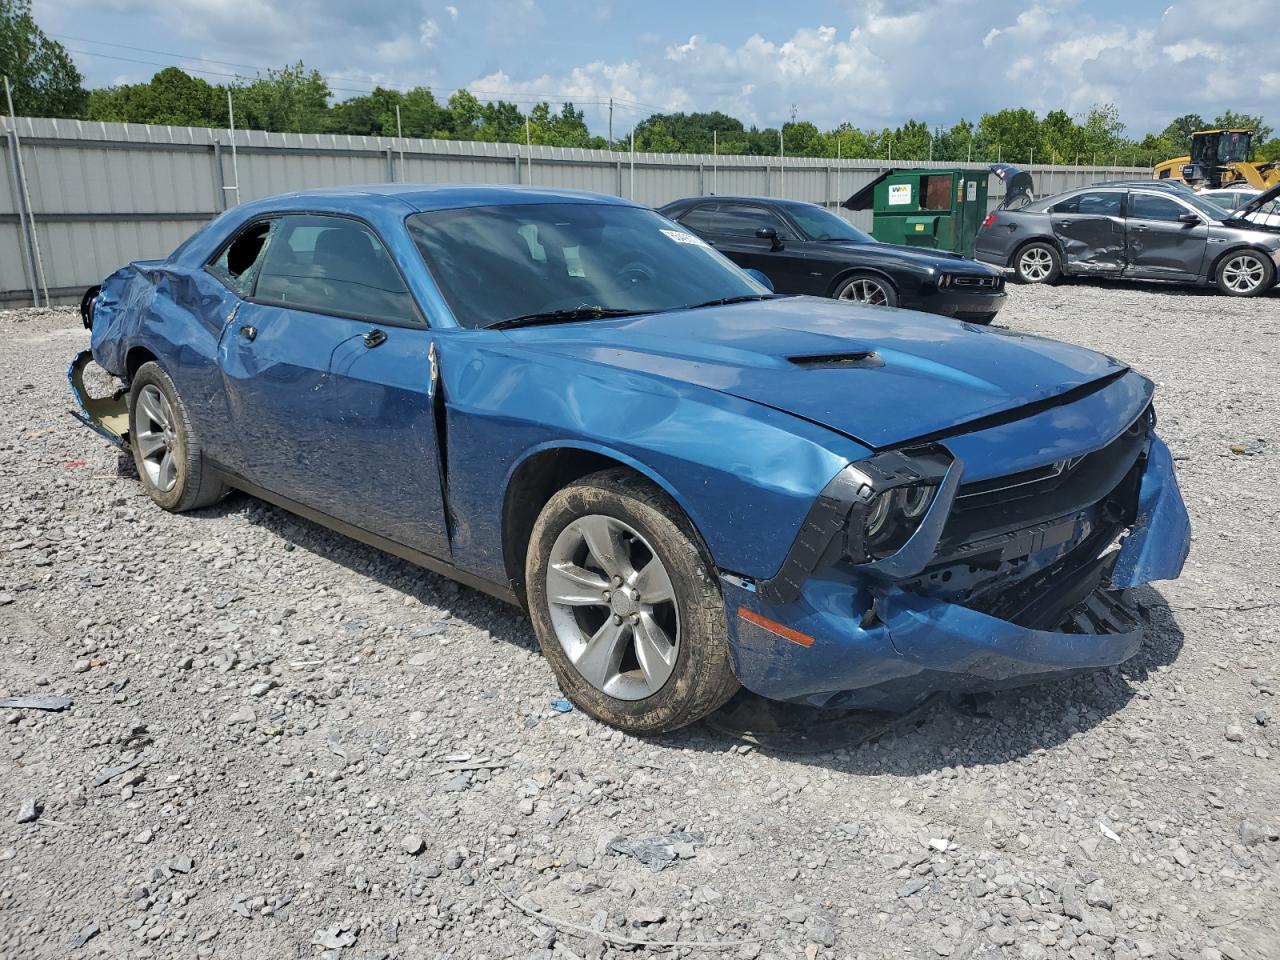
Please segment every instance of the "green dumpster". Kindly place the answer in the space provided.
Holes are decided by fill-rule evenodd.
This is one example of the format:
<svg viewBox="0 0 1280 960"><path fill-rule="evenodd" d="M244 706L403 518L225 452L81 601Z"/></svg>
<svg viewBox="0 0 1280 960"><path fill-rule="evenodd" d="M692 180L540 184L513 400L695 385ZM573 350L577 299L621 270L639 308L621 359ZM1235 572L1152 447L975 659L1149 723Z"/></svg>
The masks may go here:
<svg viewBox="0 0 1280 960"><path fill-rule="evenodd" d="M841 204L849 210L873 210L873 237L884 242L953 251L972 258L977 231L986 215L988 174L985 170L940 169L893 169L868 184Z"/></svg>

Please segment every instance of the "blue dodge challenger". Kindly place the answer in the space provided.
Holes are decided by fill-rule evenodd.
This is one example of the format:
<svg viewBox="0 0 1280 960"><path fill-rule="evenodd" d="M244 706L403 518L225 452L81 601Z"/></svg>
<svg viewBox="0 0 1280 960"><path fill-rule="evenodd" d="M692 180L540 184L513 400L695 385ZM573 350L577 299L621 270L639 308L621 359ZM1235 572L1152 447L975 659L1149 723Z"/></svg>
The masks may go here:
<svg viewBox="0 0 1280 960"><path fill-rule="evenodd" d="M166 511L207 507L233 487L528 609L540 644L565 694L594 717L633 733L654 734L697 721L744 687L770 699L902 711L935 692L991 690L1127 660L1142 636L1125 588L1180 575L1190 530L1168 450L1156 435L1151 382L1117 360L1066 344L911 312L775 293L678 225L639 204L592 194L508 187L392 185L299 193L247 203L220 216L161 261L135 261L86 294L82 310L93 344L68 373L85 423L132 453L144 490ZM87 396L83 372L92 360L125 384L114 396Z"/></svg>

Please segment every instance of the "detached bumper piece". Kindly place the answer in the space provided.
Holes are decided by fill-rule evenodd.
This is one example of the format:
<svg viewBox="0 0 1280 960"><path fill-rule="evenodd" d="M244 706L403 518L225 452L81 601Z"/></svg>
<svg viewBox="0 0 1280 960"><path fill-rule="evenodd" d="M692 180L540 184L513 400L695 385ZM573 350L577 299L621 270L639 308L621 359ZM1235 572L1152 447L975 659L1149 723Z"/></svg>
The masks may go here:
<svg viewBox="0 0 1280 960"><path fill-rule="evenodd" d="M839 494L850 489L848 477L836 478L797 541L797 557L774 581L755 584L732 577L722 578L730 611L733 661L743 686L762 696L816 706L907 711L934 693L989 691L1122 663L1140 650L1142 622L1126 598L1126 588L1179 575L1189 547L1189 524L1167 448L1151 431L1146 417L1105 449L1038 474L1009 478L1013 483L959 484L959 462L915 470L938 489L931 507L895 554L832 560L859 510ZM843 512L850 519L840 528L832 516ZM884 484L873 468L862 475Z"/></svg>
<svg viewBox="0 0 1280 960"><path fill-rule="evenodd" d="M106 440L122 450L128 450L128 410L125 390L121 389L105 397L90 397L84 383L84 375L87 368L93 361L92 352L87 350L75 356L67 371L67 380L78 407L70 412L75 418Z"/></svg>

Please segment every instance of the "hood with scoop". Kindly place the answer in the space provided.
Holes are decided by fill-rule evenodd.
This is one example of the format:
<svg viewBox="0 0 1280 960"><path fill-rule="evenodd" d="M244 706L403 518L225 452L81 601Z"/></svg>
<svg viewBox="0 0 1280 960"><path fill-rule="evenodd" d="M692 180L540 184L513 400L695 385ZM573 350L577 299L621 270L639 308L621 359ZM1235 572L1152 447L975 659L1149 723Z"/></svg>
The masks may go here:
<svg viewBox="0 0 1280 960"><path fill-rule="evenodd" d="M1125 372L1126 367L1114 359L1080 347L923 314L809 297L780 298L707 308L512 330L506 334L528 349L703 387L755 402L828 427L871 448L889 447L1043 401Z"/></svg>

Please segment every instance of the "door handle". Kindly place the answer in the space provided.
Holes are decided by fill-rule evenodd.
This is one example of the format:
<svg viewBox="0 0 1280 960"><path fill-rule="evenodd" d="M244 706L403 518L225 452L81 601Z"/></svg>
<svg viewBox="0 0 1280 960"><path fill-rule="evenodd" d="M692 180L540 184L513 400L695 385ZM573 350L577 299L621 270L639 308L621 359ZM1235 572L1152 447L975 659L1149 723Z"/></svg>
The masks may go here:
<svg viewBox="0 0 1280 960"><path fill-rule="evenodd" d="M244 325L239 328L239 335L245 340L251 342L257 337L257 330L255 326L251 325Z"/></svg>
<svg viewBox="0 0 1280 960"><path fill-rule="evenodd" d="M387 335L383 330L375 328L365 333L362 338L364 345L368 348L374 348L386 341Z"/></svg>

